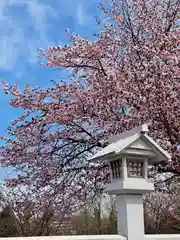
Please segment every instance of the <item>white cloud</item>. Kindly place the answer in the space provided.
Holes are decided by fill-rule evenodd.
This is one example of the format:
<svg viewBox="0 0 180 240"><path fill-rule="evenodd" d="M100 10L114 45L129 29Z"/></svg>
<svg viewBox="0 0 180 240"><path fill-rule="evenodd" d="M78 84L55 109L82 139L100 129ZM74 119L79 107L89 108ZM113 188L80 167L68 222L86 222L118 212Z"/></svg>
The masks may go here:
<svg viewBox="0 0 180 240"><path fill-rule="evenodd" d="M43 36L46 31L46 27L48 26L47 19L49 17L53 18L57 17L57 12L50 5L44 4L41 3L36 0L33 1L31 0L28 1L26 0L23 2L27 5L28 11L32 18L33 23L34 21L34 26L37 31L41 34L42 34Z"/></svg>
<svg viewBox="0 0 180 240"><path fill-rule="evenodd" d="M26 58L31 64L37 60L37 48L49 45L49 39L47 34L48 28L48 19L57 17L56 12L51 6L47 4L42 1L36 0L1 0L0 3L0 69L7 70L11 71L22 57ZM16 14L16 10L12 16L12 7L23 7L29 14L30 23L28 22L20 16ZM27 34L27 28L31 26L34 34L30 38Z"/></svg>
<svg viewBox="0 0 180 240"><path fill-rule="evenodd" d="M10 70L15 65L17 58L20 54L21 50L18 43L24 39L24 35L22 29L18 28L15 29L11 31L13 32L11 34L1 35L0 40L0 67L1 69Z"/></svg>
<svg viewBox="0 0 180 240"><path fill-rule="evenodd" d="M76 14L76 16L78 24L83 25L85 24L85 13L86 15L85 10L83 7L83 4L81 3L79 3L77 7Z"/></svg>
<svg viewBox="0 0 180 240"><path fill-rule="evenodd" d="M62 0L58 1L42 0L0 0L0 70L17 71L23 71L16 67L21 65L21 62L25 62L31 64L37 62L37 58L38 54L37 50L39 47L44 48L53 45L53 40L49 34L48 35L48 30L52 29L53 25L53 22L50 20L57 19L62 15L71 16L75 18L77 24L82 25L87 25L92 21L92 17L86 13L90 3L97 0L92 0L88 2L84 0ZM19 14L16 13L19 7ZM23 17L25 12L27 16ZM66 25L64 29L65 31Z"/></svg>

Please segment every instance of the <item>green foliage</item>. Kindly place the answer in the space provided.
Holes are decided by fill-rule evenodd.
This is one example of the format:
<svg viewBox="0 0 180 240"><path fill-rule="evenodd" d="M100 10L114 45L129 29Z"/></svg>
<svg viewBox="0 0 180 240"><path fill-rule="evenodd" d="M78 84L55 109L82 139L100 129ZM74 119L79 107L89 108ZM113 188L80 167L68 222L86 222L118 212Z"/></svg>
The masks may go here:
<svg viewBox="0 0 180 240"><path fill-rule="evenodd" d="M3 208L0 214L0 237L11 237L19 235L17 233L17 232L14 222L13 217L12 219L11 211L10 207L7 206Z"/></svg>
<svg viewBox="0 0 180 240"><path fill-rule="evenodd" d="M106 213L102 212L101 206L101 202L97 202L95 201L88 209L87 211L81 211L78 215L73 217L73 223L75 228L76 234L80 235L84 235L103 234L117 234L117 222L115 206L111 205L109 211Z"/></svg>

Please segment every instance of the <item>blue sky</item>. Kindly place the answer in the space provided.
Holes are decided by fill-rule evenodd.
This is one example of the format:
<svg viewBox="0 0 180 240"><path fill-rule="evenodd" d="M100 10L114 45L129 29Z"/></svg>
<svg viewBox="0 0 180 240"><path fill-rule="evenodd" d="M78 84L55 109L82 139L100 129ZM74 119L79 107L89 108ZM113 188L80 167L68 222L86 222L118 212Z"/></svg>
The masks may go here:
<svg viewBox="0 0 180 240"><path fill-rule="evenodd" d="M79 34L93 39L93 33L97 33L99 29L95 21L95 16L101 14L97 7L99 0L0 0L0 80L4 79L9 83L16 83L23 85L30 83L36 86L47 87L51 79L56 80L61 79L61 75L60 72L53 69L49 69L41 66L38 61L38 48L46 48L50 46L64 45L68 43L68 38L65 29L69 28L71 32L75 32ZM4 95L1 85L0 87L0 102L1 114L0 135L6 134L6 130L11 120L15 119L18 115L19 111L8 106L8 97ZM2 173L0 177L2 179Z"/></svg>

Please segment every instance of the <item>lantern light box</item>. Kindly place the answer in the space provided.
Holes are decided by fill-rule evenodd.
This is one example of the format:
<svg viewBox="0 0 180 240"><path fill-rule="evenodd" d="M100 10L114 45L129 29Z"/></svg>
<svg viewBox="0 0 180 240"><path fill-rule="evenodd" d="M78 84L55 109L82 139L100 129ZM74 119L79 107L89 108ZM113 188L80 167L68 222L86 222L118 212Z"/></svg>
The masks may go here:
<svg viewBox="0 0 180 240"><path fill-rule="evenodd" d="M153 190L154 186L152 182L148 180L148 169L149 165L151 165L166 161L170 159L170 155L159 146L148 134L148 125L144 123L144 125L134 128L122 134L111 137L108 141L109 145L104 148L95 154L90 160L94 162L101 161L108 164L110 169L111 179L111 183L106 185L105 191L111 194L141 194L149 192Z"/></svg>

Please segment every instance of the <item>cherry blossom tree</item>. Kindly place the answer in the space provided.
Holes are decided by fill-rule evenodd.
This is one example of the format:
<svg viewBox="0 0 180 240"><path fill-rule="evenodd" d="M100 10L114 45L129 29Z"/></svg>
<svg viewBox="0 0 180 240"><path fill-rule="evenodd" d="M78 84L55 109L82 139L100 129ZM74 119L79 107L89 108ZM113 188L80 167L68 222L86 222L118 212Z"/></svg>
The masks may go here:
<svg viewBox="0 0 180 240"><path fill-rule="evenodd" d="M78 121L89 123L91 132L87 134L91 139L95 139L96 142L106 138L113 134L118 134L135 126L146 122L150 122L150 133L158 143L172 154L172 161L158 169L179 175L179 151L180 139L179 132L180 128L179 121L180 107L179 109L180 51L180 27L179 23L180 15L180 0L174 0L162 1L152 0L145 1L141 0L136 1L128 0L121 1L109 1L110 7L106 9L101 5L100 7L105 13L110 21L100 33L96 42L90 42L85 38L73 35L72 38L72 45L68 47L52 47L45 50L41 50L43 62L49 67L60 69L68 68L73 70L73 78L70 84L65 86L72 97L65 104L68 113L65 117L75 119ZM54 118L52 107L49 113ZM59 114L55 114L55 118L59 121ZM63 85L58 84L55 89Z"/></svg>
<svg viewBox="0 0 180 240"><path fill-rule="evenodd" d="M33 88L26 86L22 89L18 86L10 86L3 80L4 92L13 96L9 103L12 107L24 109L24 114L10 124L9 130L9 138L4 138L5 144L0 148L1 162L2 166L16 168L17 176L6 180L6 184L11 188L20 188L24 190L20 198L28 194L38 207L37 197L40 193L44 203L50 198L64 213L75 211L94 195L98 191L102 191L103 183L107 179L104 167L92 164L87 161L88 156L99 148L107 145L106 140L109 136L120 133L146 122L150 122L150 134L162 147L170 152L173 159L165 165L157 166L160 172L172 172L176 177L180 175L179 161L180 129L179 117L180 113L179 101L180 61L179 36L180 0L128 0L116 1L110 0L107 6L100 4L100 9L105 12L106 24L93 43L89 39L73 34L71 36L72 44L64 47L58 46L51 47L46 50L40 49L42 64L60 71L65 69L72 73L70 81L55 82L52 88L47 89Z"/></svg>

